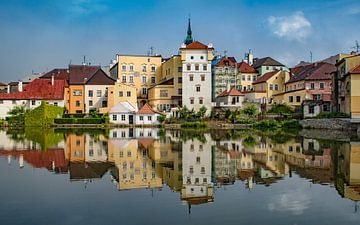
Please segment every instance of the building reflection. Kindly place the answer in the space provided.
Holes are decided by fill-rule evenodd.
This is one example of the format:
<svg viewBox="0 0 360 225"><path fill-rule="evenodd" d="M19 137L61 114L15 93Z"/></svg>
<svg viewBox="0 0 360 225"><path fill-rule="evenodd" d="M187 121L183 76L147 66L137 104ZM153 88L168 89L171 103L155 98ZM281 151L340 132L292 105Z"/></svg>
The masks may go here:
<svg viewBox="0 0 360 225"><path fill-rule="evenodd" d="M27 166L38 168L43 168L55 173L69 173L69 179L73 182L83 182L86 188L92 182L109 176L118 190L149 189L153 191L160 190L166 185L174 192L178 193L180 201L188 205L190 210L191 206L213 202L216 190L240 182L250 191L258 185L270 186L275 183L295 175L308 180L313 183L334 185L341 196L353 200L356 211L360 197L360 142L331 142L297 136L290 136L280 139L274 135L253 134L245 133L235 137L229 137L217 134L183 132L171 130L166 131L157 129L143 128L117 128L109 131L87 132L60 132L52 131L42 138L34 140L25 135L0 131L0 156L6 158L9 164L17 163L20 168ZM42 144L39 140L44 140ZM46 149L41 148L46 145Z"/></svg>

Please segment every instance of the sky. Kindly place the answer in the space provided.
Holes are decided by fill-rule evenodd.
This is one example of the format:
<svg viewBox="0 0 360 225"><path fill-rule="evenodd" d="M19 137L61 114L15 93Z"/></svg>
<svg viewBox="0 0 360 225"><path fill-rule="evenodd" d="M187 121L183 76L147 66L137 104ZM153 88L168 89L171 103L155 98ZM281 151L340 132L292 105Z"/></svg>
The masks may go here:
<svg viewBox="0 0 360 225"><path fill-rule="evenodd" d="M277 0L265 1L251 0L247 1L233 0L134 0L130 1L114 0L11 0L0 0L0 81L5 82L16 81L33 72L45 72L55 68L66 68L69 63L81 64L85 55L86 61L94 65L108 65L116 54L146 54L152 46L155 53L168 57L177 53L186 35L187 22L190 15L194 40L213 44L218 54L223 54L225 50L229 56L235 56L238 61L242 60L245 52L251 49L256 57L270 56L290 67L301 61L310 61L310 50L315 61L340 53L349 53L355 45L355 40L360 40L360 0L303 0L291 1Z"/></svg>

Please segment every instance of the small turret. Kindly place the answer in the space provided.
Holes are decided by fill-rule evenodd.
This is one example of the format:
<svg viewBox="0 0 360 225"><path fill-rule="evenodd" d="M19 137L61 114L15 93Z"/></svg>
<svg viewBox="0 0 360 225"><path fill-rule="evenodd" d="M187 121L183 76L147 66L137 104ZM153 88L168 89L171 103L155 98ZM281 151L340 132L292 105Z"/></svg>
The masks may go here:
<svg viewBox="0 0 360 225"><path fill-rule="evenodd" d="M184 40L184 44L185 44L187 45L192 43L193 41L191 26L191 22L189 17L188 23L188 27L186 39Z"/></svg>

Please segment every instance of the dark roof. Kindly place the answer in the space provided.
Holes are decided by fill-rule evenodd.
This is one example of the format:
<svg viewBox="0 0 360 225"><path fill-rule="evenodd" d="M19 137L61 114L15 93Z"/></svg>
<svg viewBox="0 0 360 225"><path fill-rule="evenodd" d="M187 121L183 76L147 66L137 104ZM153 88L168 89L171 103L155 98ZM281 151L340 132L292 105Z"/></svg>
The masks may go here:
<svg viewBox="0 0 360 225"><path fill-rule="evenodd" d="M265 82L279 72L279 70L277 70L270 72L266 73L258 78L258 79L253 82L253 84L256 84Z"/></svg>
<svg viewBox="0 0 360 225"><path fill-rule="evenodd" d="M110 85L116 83L113 79L106 75L106 73L98 66L76 65L70 65L69 68L70 77L69 80L69 84L82 84L103 85Z"/></svg>
<svg viewBox="0 0 360 225"><path fill-rule="evenodd" d="M33 81L24 87L22 92L5 93L1 93L0 95L0 99L15 100L63 100L64 98L64 89L66 81L64 80L54 80L54 84L53 86L51 80L47 79L40 79L38 78Z"/></svg>
<svg viewBox="0 0 360 225"><path fill-rule="evenodd" d="M0 86L7 86L7 84L5 83L0 82Z"/></svg>
<svg viewBox="0 0 360 225"><path fill-rule="evenodd" d="M247 63L245 62L240 62L242 63L238 64L238 71L242 73L257 73L257 71L251 66Z"/></svg>
<svg viewBox="0 0 360 225"><path fill-rule="evenodd" d="M227 66L236 67L236 65L237 63L235 58L233 57L229 57L225 56L223 57L216 61L217 62L213 65L215 66L222 67Z"/></svg>
<svg viewBox="0 0 360 225"><path fill-rule="evenodd" d="M308 65L291 69L291 71L293 75L287 83L298 82L296 81L307 80L324 80L331 79L331 73L335 71L336 71L336 67L332 64L323 62L319 63L315 63Z"/></svg>
<svg viewBox="0 0 360 225"><path fill-rule="evenodd" d="M89 179L96 178L102 178L102 176L113 166L109 163L103 162L88 162L84 163L84 162L79 163L75 163L71 162L70 165L70 179L73 180Z"/></svg>
<svg viewBox="0 0 360 225"><path fill-rule="evenodd" d="M67 80L68 82L69 78L69 69L61 69L57 68L55 69L54 69L46 73L40 77L38 78L45 79L51 79L53 75L54 77L54 79L58 79Z"/></svg>
<svg viewBox="0 0 360 225"><path fill-rule="evenodd" d="M254 61L253 67L256 68L260 67L261 66L284 66L283 64L274 59L270 57L264 57L266 58L261 58Z"/></svg>
<svg viewBox="0 0 360 225"><path fill-rule="evenodd" d="M172 79L165 80L161 82L158 84L156 85L173 85L174 83L174 78L170 78Z"/></svg>

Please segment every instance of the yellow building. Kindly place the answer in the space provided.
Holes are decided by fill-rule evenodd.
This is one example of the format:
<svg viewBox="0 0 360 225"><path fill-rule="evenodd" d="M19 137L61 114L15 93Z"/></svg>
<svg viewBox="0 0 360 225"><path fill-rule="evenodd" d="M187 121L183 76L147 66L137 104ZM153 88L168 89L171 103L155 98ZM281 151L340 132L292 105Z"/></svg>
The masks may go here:
<svg viewBox="0 0 360 225"><path fill-rule="evenodd" d="M140 107L146 103L148 98L148 89L153 86L161 79L162 75L161 67L162 61L162 57L159 55L152 56L140 55L125 55L117 54L116 57L116 64L110 68L110 73L113 78L119 80L121 83L133 86L137 89L137 95L139 106Z"/></svg>
<svg viewBox="0 0 360 225"><path fill-rule="evenodd" d="M135 86L132 86L117 82L114 86L109 87L107 100L108 104L106 108L102 108L98 111L101 113L108 113L111 108L121 102L129 102L135 108L137 108L137 90Z"/></svg>
<svg viewBox="0 0 360 225"><path fill-rule="evenodd" d="M182 104L181 95L182 97L182 67L181 56L175 55L165 61L162 65L162 76L160 81L154 86L149 89L149 93L148 97L149 99L149 104L154 108L161 112L169 112L171 108L183 105Z"/></svg>
<svg viewBox="0 0 360 225"><path fill-rule="evenodd" d="M244 91L249 91L253 90L253 85L252 83L257 80L258 76L258 74L256 70L246 62L242 62L238 64L238 66L236 80L236 88L241 91L246 92Z"/></svg>
<svg viewBox="0 0 360 225"><path fill-rule="evenodd" d="M360 119L360 59L360 55L353 55L344 59L340 60L336 65L337 69L338 89L337 90L338 97L337 102L338 106L338 110L345 113L350 114L352 119Z"/></svg>
<svg viewBox="0 0 360 225"><path fill-rule="evenodd" d="M260 77L255 81L251 84L253 84L253 91L247 93L245 98L249 101L252 102L271 104L275 103L274 98L274 96L283 93L285 90L285 83L290 79L290 75L289 72L285 71L275 70L277 71L269 72Z"/></svg>

